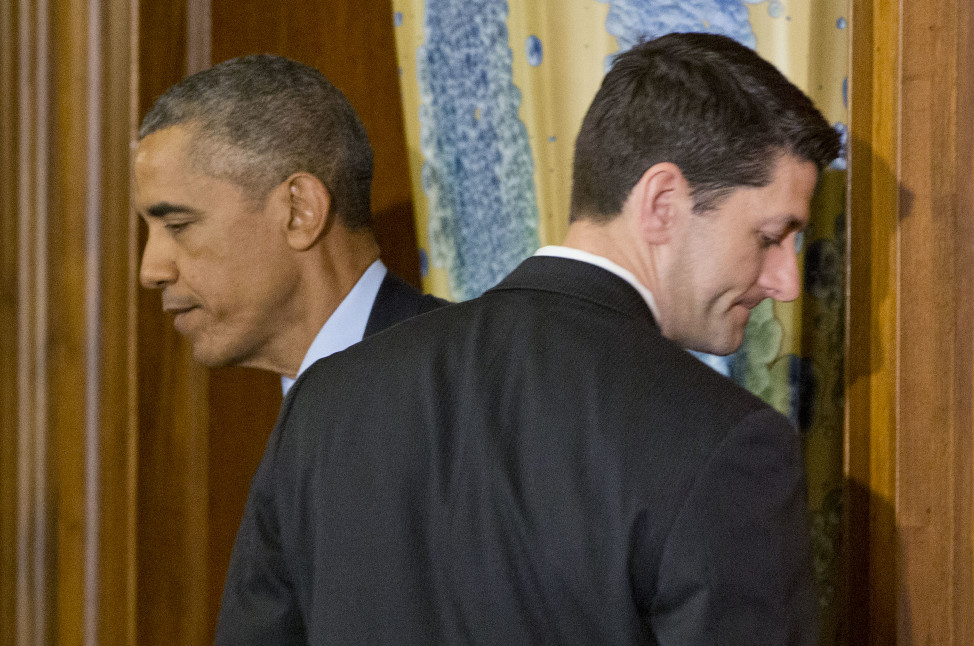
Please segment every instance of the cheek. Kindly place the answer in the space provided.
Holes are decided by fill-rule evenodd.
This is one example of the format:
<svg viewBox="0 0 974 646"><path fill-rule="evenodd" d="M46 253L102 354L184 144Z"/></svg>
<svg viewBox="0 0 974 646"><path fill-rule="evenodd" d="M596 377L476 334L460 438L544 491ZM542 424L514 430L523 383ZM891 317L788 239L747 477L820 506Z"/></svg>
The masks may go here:
<svg viewBox="0 0 974 646"><path fill-rule="evenodd" d="M737 254L731 257L719 258L712 258L705 271L696 273L693 285L688 285L686 289L693 289L700 297L701 304L711 312L722 315L732 308L744 297L755 289L759 275L759 266L751 259Z"/></svg>
<svg viewBox="0 0 974 646"><path fill-rule="evenodd" d="M763 260L763 254L758 249L748 253L738 253L728 260L724 275L724 280L729 283L733 283L739 290L747 291L756 284L760 276Z"/></svg>
<svg viewBox="0 0 974 646"><path fill-rule="evenodd" d="M225 305L236 309L235 316L256 326L267 327L274 325L282 317L286 317L292 308L296 286L299 282L297 275L287 263L277 262L255 262L234 275L225 277L227 298Z"/></svg>
<svg viewBox="0 0 974 646"><path fill-rule="evenodd" d="M198 258L186 263L186 267L181 274L185 283L208 312L215 316L224 314L225 310L232 309L234 302L238 300L241 287L245 280L245 275L222 263L211 259Z"/></svg>

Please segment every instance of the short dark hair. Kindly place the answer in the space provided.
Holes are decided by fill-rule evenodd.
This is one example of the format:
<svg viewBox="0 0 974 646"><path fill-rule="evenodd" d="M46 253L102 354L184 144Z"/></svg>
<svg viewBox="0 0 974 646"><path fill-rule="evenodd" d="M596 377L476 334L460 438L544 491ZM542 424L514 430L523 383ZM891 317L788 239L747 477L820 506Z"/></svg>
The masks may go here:
<svg viewBox="0 0 974 646"><path fill-rule="evenodd" d="M143 120L139 133L140 140L156 131L182 124L195 128L198 138L192 154L192 161L207 172L244 188L252 199L266 199L268 192L295 172L309 172L321 180L331 195L332 208L344 225L353 230L371 227L370 195L373 170L373 154L364 126L343 94L317 70L287 58L269 55L250 55L229 60L190 76L170 88L157 100Z"/></svg>
<svg viewBox="0 0 974 646"><path fill-rule="evenodd" d="M570 220L587 219L603 222L613 219L644 172L658 162L672 162L680 168L691 188L695 213L714 209L731 190L744 186L767 186L782 152L815 163L820 171L839 154L839 136L805 94L754 51L725 36L701 33L674 33L640 43L615 59L584 119L576 141Z"/></svg>

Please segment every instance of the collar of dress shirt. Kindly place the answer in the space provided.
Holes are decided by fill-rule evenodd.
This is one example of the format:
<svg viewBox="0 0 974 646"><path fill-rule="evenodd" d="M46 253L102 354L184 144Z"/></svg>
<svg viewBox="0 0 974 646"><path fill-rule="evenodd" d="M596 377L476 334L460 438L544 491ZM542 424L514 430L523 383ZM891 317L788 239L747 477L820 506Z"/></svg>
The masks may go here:
<svg viewBox="0 0 974 646"><path fill-rule="evenodd" d="M653 295L650 290L641 283L631 272L605 257L575 248L557 245L550 245L538 249L534 256L546 256L566 258L589 263L600 267L620 277L633 286L646 302L656 320L659 320L657 309Z"/></svg>
<svg viewBox="0 0 974 646"><path fill-rule="evenodd" d="M363 339L366 326L379 290L387 272L387 268L380 260L376 260L365 272L321 328L307 352L294 379L281 375L282 387L285 396L296 379L315 361L343 350Z"/></svg>

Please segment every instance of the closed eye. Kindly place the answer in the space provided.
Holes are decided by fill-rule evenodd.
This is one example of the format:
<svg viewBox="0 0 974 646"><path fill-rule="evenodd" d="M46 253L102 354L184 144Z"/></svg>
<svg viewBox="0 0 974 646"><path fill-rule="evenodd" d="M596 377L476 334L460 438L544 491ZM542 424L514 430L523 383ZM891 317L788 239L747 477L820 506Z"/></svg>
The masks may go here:
<svg viewBox="0 0 974 646"><path fill-rule="evenodd" d="M182 232L191 222L166 222L164 225L167 231L171 233L176 234Z"/></svg>
<svg viewBox="0 0 974 646"><path fill-rule="evenodd" d="M202 212L190 206L162 201L151 205L145 208L144 212L140 212L140 216L147 222L151 220L162 221L166 230L174 235L180 233L190 224L202 216Z"/></svg>

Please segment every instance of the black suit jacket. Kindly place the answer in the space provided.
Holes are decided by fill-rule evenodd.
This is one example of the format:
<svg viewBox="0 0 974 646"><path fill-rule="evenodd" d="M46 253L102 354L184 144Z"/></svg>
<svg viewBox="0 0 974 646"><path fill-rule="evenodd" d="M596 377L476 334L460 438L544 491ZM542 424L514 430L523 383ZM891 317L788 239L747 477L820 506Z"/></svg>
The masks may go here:
<svg viewBox="0 0 974 646"><path fill-rule="evenodd" d="M405 320L440 307L449 302L433 296L423 294L390 271L387 271L376 297L364 331L364 337L368 337Z"/></svg>
<svg viewBox="0 0 974 646"><path fill-rule="evenodd" d="M810 571L803 472L798 436L786 419L661 336L644 301L629 284L599 267L561 258L531 258L485 296L425 315L313 365L292 388L255 479L230 566L217 633L218 644L776 644L815 644L815 605Z"/></svg>

